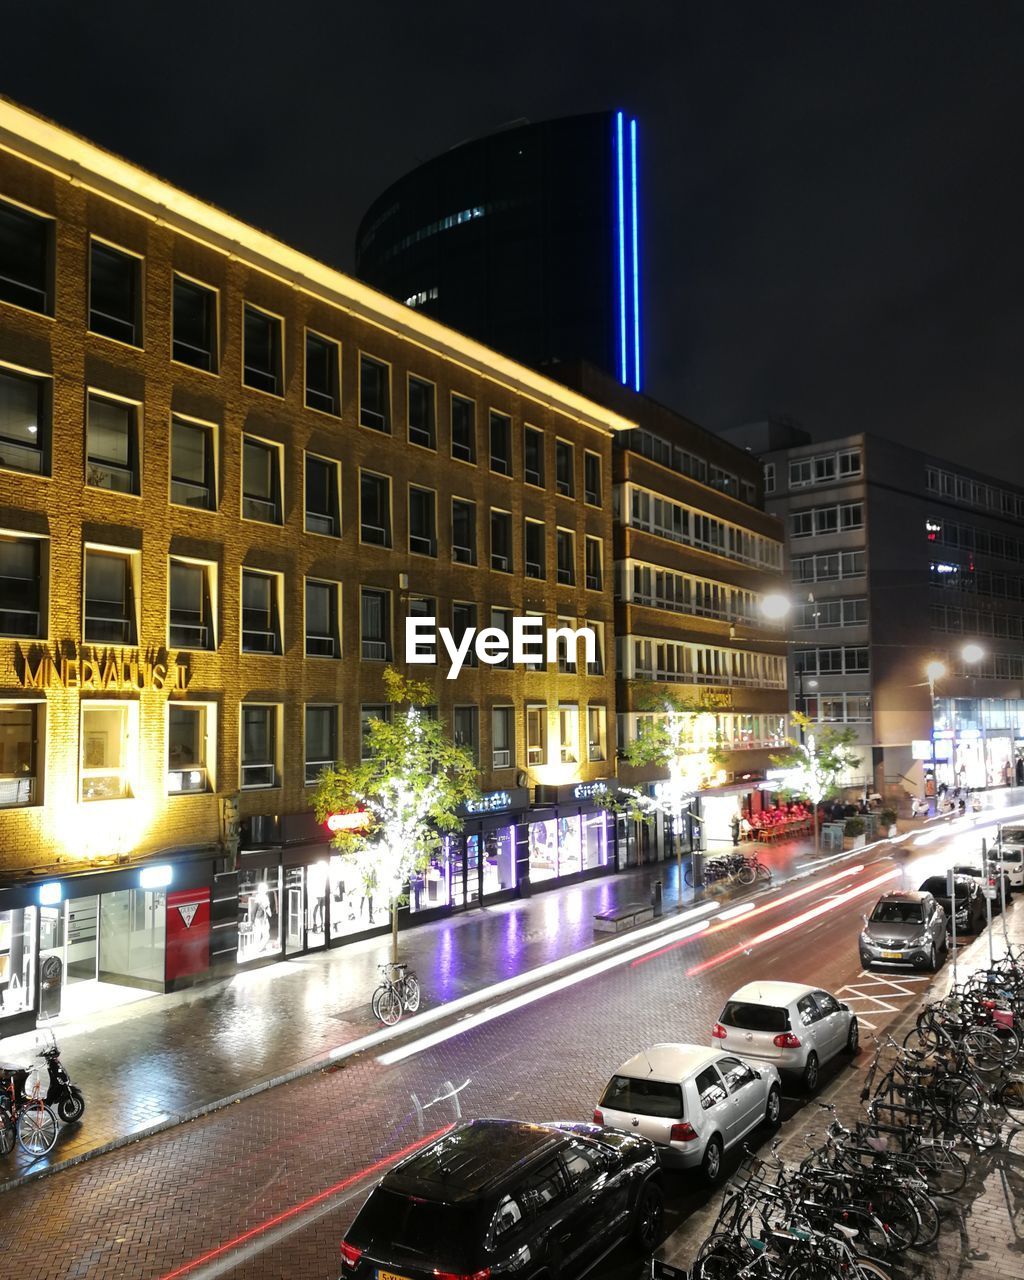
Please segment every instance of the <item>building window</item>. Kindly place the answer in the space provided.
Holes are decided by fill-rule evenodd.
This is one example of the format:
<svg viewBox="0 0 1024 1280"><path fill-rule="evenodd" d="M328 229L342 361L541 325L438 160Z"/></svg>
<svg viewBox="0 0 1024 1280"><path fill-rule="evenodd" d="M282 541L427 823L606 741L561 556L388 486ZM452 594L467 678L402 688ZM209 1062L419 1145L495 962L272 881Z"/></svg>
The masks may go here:
<svg viewBox="0 0 1024 1280"><path fill-rule="evenodd" d="M280 525L283 521L282 446L243 435L242 516L246 519Z"/></svg>
<svg viewBox="0 0 1024 1280"><path fill-rule="evenodd" d="M392 546L391 511L391 482L389 477L363 471L360 475L360 542L386 547Z"/></svg>
<svg viewBox="0 0 1024 1280"><path fill-rule="evenodd" d="M575 704L561 704L558 708L560 759L562 764L578 764L579 756L578 730L579 726L579 707Z"/></svg>
<svg viewBox="0 0 1024 1280"><path fill-rule="evenodd" d="M212 720L215 711L202 704L170 703L168 709L167 794L201 793L210 790L206 762L214 756L208 745L208 717Z"/></svg>
<svg viewBox="0 0 1024 1280"><path fill-rule="evenodd" d="M307 705L305 709L305 786L314 785L323 771L334 767L338 757L338 706L333 705Z"/></svg>
<svg viewBox="0 0 1024 1280"><path fill-rule="evenodd" d="M557 560L557 583L564 585L575 585L575 535L572 531L559 528L556 532Z"/></svg>
<svg viewBox="0 0 1024 1280"><path fill-rule="evenodd" d="M116 553L86 547L85 558L85 590L83 639L88 643L123 645L129 646L137 643L133 557L132 553Z"/></svg>
<svg viewBox="0 0 1024 1280"><path fill-rule="evenodd" d="M471 755L474 763L478 763L479 755L478 708L474 706L457 706L453 708L452 723L453 738L455 745L466 749Z"/></svg>
<svg viewBox="0 0 1024 1280"><path fill-rule="evenodd" d="M451 397L451 457L470 463L476 463L476 436L475 403L471 400L453 393Z"/></svg>
<svg viewBox="0 0 1024 1280"><path fill-rule="evenodd" d="M278 730L278 706L273 704L244 704L241 708L241 751L240 784L243 789L271 788L278 784L277 746Z"/></svg>
<svg viewBox="0 0 1024 1280"><path fill-rule="evenodd" d="M498 661L492 664L495 668L504 669L512 669L512 621L513 615L511 609L491 608L490 623L491 628L496 629L508 638L508 650L505 656Z"/></svg>
<svg viewBox="0 0 1024 1280"><path fill-rule="evenodd" d="M32 805L40 802L38 782L38 761L44 754L40 752L41 724L45 709L37 704L12 704L0 705L0 808Z"/></svg>
<svg viewBox="0 0 1024 1280"><path fill-rule="evenodd" d="M87 403L87 452L86 483L91 486L128 494L139 494L138 405L110 399L90 391Z"/></svg>
<svg viewBox="0 0 1024 1280"><path fill-rule="evenodd" d="M600 456L587 450L584 454L584 497L587 504L598 507L602 506L602 460Z"/></svg>
<svg viewBox="0 0 1024 1280"><path fill-rule="evenodd" d="M490 515L491 568L496 571L511 573L513 568L512 545L512 517L510 513L492 509Z"/></svg>
<svg viewBox="0 0 1024 1280"><path fill-rule="evenodd" d="M124 252L94 240L90 244L89 316L89 331L135 346L142 346L141 311L141 259L135 255Z"/></svg>
<svg viewBox="0 0 1024 1280"><path fill-rule="evenodd" d="M5 369L0 371L0 468L47 475L49 470L47 453L49 442L48 417L48 380L19 374Z"/></svg>
<svg viewBox="0 0 1024 1280"><path fill-rule="evenodd" d="M576 620L571 617L558 616L556 620L558 632L556 636L557 669L560 674L575 673L577 666L577 649L575 639L569 639L576 631Z"/></svg>
<svg viewBox="0 0 1024 1280"><path fill-rule="evenodd" d="M243 381L246 386L278 396L283 395L282 354L282 320L249 304L244 304L244 332Z"/></svg>
<svg viewBox="0 0 1024 1280"><path fill-rule="evenodd" d="M605 634L604 623L590 620L588 624L595 634L595 646L594 661L587 664L587 675L592 676L599 676L604 674L605 669L604 660Z"/></svg>
<svg viewBox="0 0 1024 1280"><path fill-rule="evenodd" d="M607 758L606 735L606 709L604 705L589 704L587 710L588 740L588 758L590 762L603 762Z"/></svg>
<svg viewBox="0 0 1024 1280"><path fill-rule="evenodd" d="M390 433L390 371L389 366L365 354L360 354L359 412L361 425L386 433Z"/></svg>
<svg viewBox="0 0 1024 1280"><path fill-rule="evenodd" d="M492 768L495 770L513 768L515 764L515 730L514 709L511 705L492 708Z"/></svg>
<svg viewBox="0 0 1024 1280"><path fill-rule="evenodd" d="M52 221L0 201L0 299L26 309L44 314L52 314L51 283L52 274L50 263L53 228Z"/></svg>
<svg viewBox="0 0 1024 1280"><path fill-rule="evenodd" d="M391 660L391 600L389 591L361 588L361 653L363 660L386 661Z"/></svg>
<svg viewBox="0 0 1024 1280"><path fill-rule="evenodd" d="M492 471L511 476L512 472L511 441L511 418L505 414L491 410L489 416L490 454L490 467Z"/></svg>
<svg viewBox="0 0 1024 1280"><path fill-rule="evenodd" d="M411 596L408 602L408 616L436 619L436 603L435 598L419 596Z"/></svg>
<svg viewBox="0 0 1024 1280"><path fill-rule="evenodd" d="M360 742L361 746L360 757L364 761L372 758L371 734L369 730L370 723L375 720L390 723L392 709L390 705L384 704L362 704L360 711Z"/></svg>
<svg viewBox="0 0 1024 1280"><path fill-rule="evenodd" d="M544 449L544 434L539 430L530 426L524 426L524 479L526 483L540 487L545 487Z"/></svg>
<svg viewBox="0 0 1024 1280"><path fill-rule="evenodd" d="M283 652L279 595L280 575L246 569L242 569L242 620L241 643L242 652L277 655Z"/></svg>
<svg viewBox="0 0 1024 1280"><path fill-rule="evenodd" d="M305 653L307 657L339 658L341 654L340 637L340 592L339 583L307 578L305 582Z"/></svg>
<svg viewBox="0 0 1024 1280"><path fill-rule="evenodd" d="M574 457L574 448L572 444L563 440L556 439L555 446L556 478L556 490L561 496L573 497L575 492Z"/></svg>
<svg viewBox="0 0 1024 1280"><path fill-rule="evenodd" d="M587 589L601 591L603 584L602 549L601 539L595 537L587 536L585 540L585 584Z"/></svg>
<svg viewBox="0 0 1024 1280"><path fill-rule="evenodd" d="M0 635L29 638L43 638L46 634L46 627L44 583L47 547L43 539L0 535Z"/></svg>
<svg viewBox="0 0 1024 1280"><path fill-rule="evenodd" d="M437 556L436 513L436 494L431 490L409 485L409 541L410 551L427 556Z"/></svg>
<svg viewBox="0 0 1024 1280"><path fill-rule="evenodd" d="M435 389L433 384L417 376L408 375L408 434L410 442L432 449L436 449L435 403Z"/></svg>
<svg viewBox="0 0 1024 1280"><path fill-rule="evenodd" d="M305 528L307 532L333 537L341 537L340 515L340 467L338 462L307 453L305 461Z"/></svg>
<svg viewBox="0 0 1024 1280"><path fill-rule="evenodd" d="M527 518L524 522L524 549L525 577L542 580L546 578L545 535L545 528L544 523Z"/></svg>
<svg viewBox="0 0 1024 1280"><path fill-rule="evenodd" d="M337 342L307 330L305 345L305 402L307 407L335 416L340 416L340 346Z"/></svg>
<svg viewBox="0 0 1024 1280"><path fill-rule="evenodd" d="M771 494L775 492L776 475L776 467L774 462L769 462L764 464L763 470L764 478L764 491L766 495Z"/></svg>
<svg viewBox="0 0 1024 1280"><path fill-rule="evenodd" d="M467 631L473 631L477 625L477 607L475 603L461 602L454 602L452 608L452 637L455 644L460 644ZM464 661L465 667L473 667L478 665L477 655L474 646L470 646Z"/></svg>
<svg viewBox="0 0 1024 1280"><path fill-rule="evenodd" d="M173 283L172 358L176 361L212 373L217 373L218 296L215 290L175 274Z"/></svg>
<svg viewBox="0 0 1024 1280"><path fill-rule="evenodd" d="M217 505L215 459L215 433L213 427L172 417L171 428L171 503L200 509L215 510Z"/></svg>
<svg viewBox="0 0 1024 1280"><path fill-rule="evenodd" d="M475 565L477 561L476 516L476 504L468 500L452 498L452 558L455 562Z"/></svg>
<svg viewBox="0 0 1024 1280"><path fill-rule="evenodd" d="M132 794L131 777L136 735L138 702L100 703L85 701L81 703L80 754L80 798L83 802L127 798Z"/></svg>
<svg viewBox="0 0 1024 1280"><path fill-rule="evenodd" d="M541 766L547 763L547 726L548 716L546 704L526 706L527 762L529 766Z"/></svg>
<svg viewBox="0 0 1024 1280"><path fill-rule="evenodd" d="M169 607L169 644L174 647L192 650L211 650L216 647L212 605L212 584L215 566L211 563L189 561L172 558L170 564Z"/></svg>

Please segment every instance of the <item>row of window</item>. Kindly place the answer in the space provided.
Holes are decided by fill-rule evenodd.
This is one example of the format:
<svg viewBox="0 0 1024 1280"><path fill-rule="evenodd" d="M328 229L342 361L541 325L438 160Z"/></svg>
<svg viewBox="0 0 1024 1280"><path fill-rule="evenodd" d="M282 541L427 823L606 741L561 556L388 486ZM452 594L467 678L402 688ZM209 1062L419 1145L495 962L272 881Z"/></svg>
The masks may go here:
<svg viewBox="0 0 1024 1280"><path fill-rule="evenodd" d="M821 553L796 557L791 560L791 577L795 583L841 580L851 578L860 578L866 576L866 551L861 549L852 551Z"/></svg>
<svg viewBox="0 0 1024 1280"><path fill-rule="evenodd" d="M777 688L786 688L785 659L779 656L698 644L628 636L617 639L617 673L621 678L696 684Z"/></svg>
<svg viewBox="0 0 1024 1280"><path fill-rule="evenodd" d="M800 697L796 699L796 710L807 716L809 720L819 723L870 723L872 719L870 696L865 694L839 693Z"/></svg>
<svg viewBox="0 0 1024 1280"><path fill-rule="evenodd" d="M0 299L43 314L53 314L53 220L0 200ZM138 348L143 347L143 259L138 255L93 237L89 243L88 330ZM174 272L172 287L172 360L216 375L220 370L220 298L218 289ZM247 301L242 303L242 382L246 387L281 398L285 395L285 319ZM304 406L335 417L341 417L341 342L307 328L304 333ZM393 430L393 371L390 362L360 351L358 375L358 420L362 426L388 434ZM404 386L408 441L425 448L437 450L437 384L422 376L408 372ZM477 404L472 398L452 392L449 400L450 455L473 465L478 457ZM488 457L492 472L513 475L513 427L511 415L492 409L488 413ZM523 434L524 481L546 488L546 434L527 424ZM556 492L572 498L577 493L576 452L573 442L555 439L553 472ZM596 506L602 505L601 456L585 450L582 475L584 500ZM2 464L25 470L40 470L15 460Z"/></svg>
<svg viewBox="0 0 1024 1280"><path fill-rule="evenodd" d="M733 524L705 514L684 504L665 498L631 483L615 488L616 516L631 525L682 544L705 550L732 560L768 569L782 570L782 544Z"/></svg>
<svg viewBox="0 0 1024 1280"><path fill-rule="evenodd" d="M797 673L827 675L838 674L865 673L869 671L869 648L862 646L844 646L840 647L799 649L794 650L794 668Z"/></svg>
<svg viewBox="0 0 1024 1280"><path fill-rule="evenodd" d="M792 614L794 630L810 630L831 627L849 626L867 624L868 618L867 597L846 597L841 598L814 600L795 606Z"/></svg>
<svg viewBox="0 0 1024 1280"><path fill-rule="evenodd" d="M988 611L943 604L931 604L930 609L931 626L935 630L952 633L1022 640L1024 636L1024 617L1018 614L992 613Z"/></svg>
<svg viewBox="0 0 1024 1280"><path fill-rule="evenodd" d="M850 502L790 512L791 536L795 538L818 536L864 528L864 508L862 502Z"/></svg>
<svg viewBox="0 0 1024 1280"><path fill-rule="evenodd" d="M788 478L789 488L799 488L859 477L862 472L862 456L860 447L790 460L788 468ZM765 491L766 495L776 491L776 463L769 462L764 465Z"/></svg>
<svg viewBox="0 0 1024 1280"><path fill-rule="evenodd" d="M1024 539L1000 534L990 530L929 517L926 521L926 535L929 542L1016 562L1024 562Z"/></svg>
<svg viewBox="0 0 1024 1280"><path fill-rule="evenodd" d="M672 470L734 497L741 497L743 501L756 506L757 498L756 484L740 479L734 473L710 463L704 459L642 428L634 428L616 436L615 443L617 448L632 450Z"/></svg>
<svg viewBox="0 0 1024 1280"><path fill-rule="evenodd" d="M986 678L1024 680L1024 655L1013 653L990 653L977 662L967 663L960 654L947 656L947 664L955 677L962 678Z"/></svg>
<svg viewBox="0 0 1024 1280"><path fill-rule="evenodd" d="M1008 574L976 569L973 564L965 565L954 562L930 562L930 585L946 589L968 591L973 594L1017 601L1024 600L1024 578L1017 574Z"/></svg>
<svg viewBox="0 0 1024 1280"><path fill-rule="evenodd" d="M517 752L515 706L491 707L491 757L487 767L494 771L555 763L603 762L607 755L605 705L559 703L555 709L555 734L549 736L550 709L546 703L531 703L524 706L524 752ZM125 799L139 794L139 702L83 699L80 705L78 798L82 801ZM217 791L217 702L169 702L166 711L166 794L185 795ZM0 808L42 804L43 765L46 757L46 703L13 702L0 705ZM285 709L281 703L244 703L239 706L239 788L264 789L283 785L285 766L283 728ZM339 759L341 707L335 703L307 703L303 710L303 781L308 787ZM452 708L452 737L480 763L479 707L470 704ZM360 707L361 755L366 760L372 748L367 727L371 720L390 717L391 709L387 704L365 704ZM581 752L581 720L585 735Z"/></svg>
<svg viewBox="0 0 1024 1280"><path fill-rule="evenodd" d="M693 575L628 560L616 567L616 599L694 616L707 617L730 622L743 621L753 624L764 624L758 610L759 593Z"/></svg>
<svg viewBox="0 0 1024 1280"><path fill-rule="evenodd" d="M781 747L786 745L786 716L776 714L752 714L712 713L715 721L714 740L721 749L730 750ZM618 749L623 753L630 743L645 733L655 722L664 718L661 712L620 712L617 717Z"/></svg>
<svg viewBox="0 0 1024 1280"><path fill-rule="evenodd" d="M950 501L987 510L1019 520L1024 520L1024 493L1009 490L952 472L936 466L926 466L926 487L929 492L941 496Z"/></svg>

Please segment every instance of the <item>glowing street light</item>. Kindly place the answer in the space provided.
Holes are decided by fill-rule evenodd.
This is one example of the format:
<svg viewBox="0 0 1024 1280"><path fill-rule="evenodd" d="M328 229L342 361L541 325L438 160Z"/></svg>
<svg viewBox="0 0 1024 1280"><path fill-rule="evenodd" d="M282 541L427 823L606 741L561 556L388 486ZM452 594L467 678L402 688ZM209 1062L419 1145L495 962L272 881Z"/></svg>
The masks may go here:
<svg viewBox="0 0 1024 1280"><path fill-rule="evenodd" d="M775 592L765 595L760 602L760 610L763 616L770 620L777 621L787 616L791 608L791 602L784 594Z"/></svg>
<svg viewBox="0 0 1024 1280"><path fill-rule="evenodd" d="M985 655L985 651L982 646L975 642L969 642L963 646L961 653L963 660L968 663L973 664L981 661Z"/></svg>
<svg viewBox="0 0 1024 1280"><path fill-rule="evenodd" d="M944 678L947 673L946 665L942 662L937 660L928 663L925 668L925 673L927 677L931 694L934 699L934 685L936 681Z"/></svg>

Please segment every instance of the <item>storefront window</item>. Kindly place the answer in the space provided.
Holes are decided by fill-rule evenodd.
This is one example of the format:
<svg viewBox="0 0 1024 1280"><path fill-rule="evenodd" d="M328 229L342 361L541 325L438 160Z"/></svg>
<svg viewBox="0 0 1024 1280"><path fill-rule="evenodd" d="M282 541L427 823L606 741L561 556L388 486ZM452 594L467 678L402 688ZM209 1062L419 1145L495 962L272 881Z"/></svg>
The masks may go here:
<svg viewBox="0 0 1024 1280"><path fill-rule="evenodd" d="M0 1017L7 1017L30 1010L34 1004L34 985L35 907L24 907L0 913Z"/></svg>
<svg viewBox="0 0 1024 1280"><path fill-rule="evenodd" d="M334 853L330 858L328 866L328 877L330 898L331 938L335 939L349 932L348 921L350 906L348 894L352 881L352 864L341 856Z"/></svg>
<svg viewBox="0 0 1024 1280"><path fill-rule="evenodd" d="M238 897L239 904L238 953L239 964L281 952L281 870L276 866L259 867L248 867L240 871Z"/></svg>
<svg viewBox="0 0 1024 1280"><path fill-rule="evenodd" d="M308 866L306 870L306 949L322 947L326 942L326 920L328 885L328 862L324 860Z"/></svg>
<svg viewBox="0 0 1024 1280"><path fill-rule="evenodd" d="M483 873L483 892L485 897L491 894L514 888L516 884L515 845L515 826L509 826L486 832L483 837L484 854Z"/></svg>
<svg viewBox="0 0 1024 1280"><path fill-rule="evenodd" d="M531 823L528 828L528 841L530 880L535 883L554 877L558 874L558 847L557 826L555 818Z"/></svg>
<svg viewBox="0 0 1024 1280"><path fill-rule="evenodd" d="M583 869L587 870L606 865L608 861L608 815L602 812L582 816L583 832Z"/></svg>
<svg viewBox="0 0 1024 1280"><path fill-rule="evenodd" d="M582 868L581 822L579 814L558 819L558 876L576 875Z"/></svg>
<svg viewBox="0 0 1024 1280"><path fill-rule="evenodd" d="M301 952L304 948L304 920L303 895L304 867L287 867L284 872L284 903L285 951L286 955Z"/></svg>
<svg viewBox="0 0 1024 1280"><path fill-rule="evenodd" d="M410 877L410 911L415 912L447 906L451 904L451 889L449 877L449 863L452 858L459 868L459 888L461 893L461 854L458 840L453 837L445 837L431 854L425 867Z"/></svg>

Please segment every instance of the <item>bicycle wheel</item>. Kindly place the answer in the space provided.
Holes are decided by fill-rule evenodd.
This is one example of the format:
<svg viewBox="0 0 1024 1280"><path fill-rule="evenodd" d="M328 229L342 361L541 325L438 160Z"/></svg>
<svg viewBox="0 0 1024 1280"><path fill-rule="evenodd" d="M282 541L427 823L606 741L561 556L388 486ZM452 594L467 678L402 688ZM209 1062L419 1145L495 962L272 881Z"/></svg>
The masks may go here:
<svg viewBox="0 0 1024 1280"><path fill-rule="evenodd" d="M884 1268L874 1259L862 1258L857 1258L854 1263L854 1274L855 1280L891 1280L891 1273Z"/></svg>
<svg viewBox="0 0 1024 1280"><path fill-rule="evenodd" d="M394 987L388 986L382 989L377 1004L377 1016L382 1023L388 1026L394 1025L400 1020L403 1010L402 1001Z"/></svg>
<svg viewBox="0 0 1024 1280"><path fill-rule="evenodd" d="M702 1245L694 1262L692 1272L693 1280L731 1280L750 1260L750 1250L737 1237L723 1233L710 1236Z"/></svg>
<svg viewBox="0 0 1024 1280"><path fill-rule="evenodd" d="M997 1091L997 1100L1006 1112L1009 1118L1019 1121L1024 1117L1024 1078L1014 1078L1004 1082Z"/></svg>
<svg viewBox="0 0 1024 1280"><path fill-rule="evenodd" d="M996 1034L986 1029L973 1029L965 1034L962 1041L962 1047L970 1058L975 1070L985 1074L993 1074L999 1071L1006 1060L1004 1045Z"/></svg>
<svg viewBox="0 0 1024 1280"><path fill-rule="evenodd" d="M24 1151L30 1155L37 1158L48 1154L56 1144L58 1125L56 1116L50 1107L44 1104L31 1103L19 1113L17 1123L17 1138Z"/></svg>
<svg viewBox="0 0 1024 1280"><path fill-rule="evenodd" d="M7 1107L0 1107L0 1156L8 1156L14 1147L16 1142L16 1129L14 1121Z"/></svg>
<svg viewBox="0 0 1024 1280"><path fill-rule="evenodd" d="M904 1190L914 1206L920 1220L920 1228L914 1247L920 1249L927 1248L936 1241L940 1233L941 1221L938 1209L928 1194L918 1186L905 1186Z"/></svg>
<svg viewBox="0 0 1024 1280"><path fill-rule="evenodd" d="M965 1184L967 1176L967 1166L963 1159L953 1150L941 1145L932 1143L918 1147L908 1156L928 1185L930 1191L935 1194L950 1195L960 1190Z"/></svg>
<svg viewBox="0 0 1024 1280"><path fill-rule="evenodd" d="M413 1013L418 1010L420 1002L420 987L416 975L410 972L406 976L402 985L402 1001L406 1010Z"/></svg>
<svg viewBox="0 0 1024 1280"><path fill-rule="evenodd" d="M382 995L390 988L383 984L374 990L371 1000L371 1007L374 1017L380 1019L379 1006L379 1002Z"/></svg>
<svg viewBox="0 0 1024 1280"><path fill-rule="evenodd" d="M780 1274L783 1280L845 1280L849 1273L843 1265L824 1258L805 1258L795 1262L784 1264Z"/></svg>
<svg viewBox="0 0 1024 1280"><path fill-rule="evenodd" d="M684 869L684 881L687 887L693 887L693 870L691 864L687 864ZM705 869L705 873L707 876L707 869Z"/></svg>
<svg viewBox="0 0 1024 1280"><path fill-rule="evenodd" d="M757 877L762 880L771 882L773 875L771 868L769 866L758 861L756 864Z"/></svg>
<svg viewBox="0 0 1024 1280"><path fill-rule="evenodd" d="M979 1090L970 1082L960 1077L950 1076L942 1079L924 1095L926 1102L940 1119L969 1138L971 1128L979 1121L982 1113L982 1100Z"/></svg>

